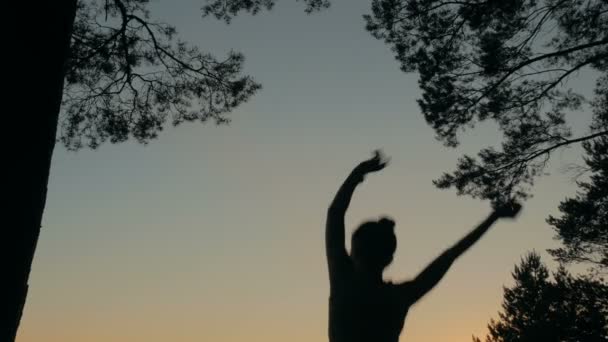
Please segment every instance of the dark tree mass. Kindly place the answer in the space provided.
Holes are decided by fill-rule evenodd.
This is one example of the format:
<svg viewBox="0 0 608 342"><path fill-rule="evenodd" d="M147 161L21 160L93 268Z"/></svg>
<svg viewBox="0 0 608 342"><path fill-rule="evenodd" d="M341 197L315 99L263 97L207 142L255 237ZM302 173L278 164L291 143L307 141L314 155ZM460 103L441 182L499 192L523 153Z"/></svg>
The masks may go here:
<svg viewBox="0 0 608 342"><path fill-rule="evenodd" d="M596 85L597 97L605 95L608 66L608 4L604 1L522 0L492 1L374 0L372 5L373 15L366 16L368 30L375 36L391 45L404 72L417 71L420 75L419 83L424 95L418 102L428 123L434 128L438 138L448 146L457 146L459 133L481 121L495 120L505 136L501 149L489 148L482 149L477 158L466 156L461 159L455 172L445 175L435 183L442 188L455 187L459 193L497 201L525 197L535 178L542 175L551 151L576 142L591 141L607 134L606 108L601 106L601 98L595 105L595 123L588 135L573 138L564 117L567 111L581 109L584 100L583 96L566 87L568 79L584 68L592 68L601 76Z"/></svg>
<svg viewBox="0 0 608 342"><path fill-rule="evenodd" d="M422 98L418 101L425 119L435 130L437 138L447 146L457 146L459 134L485 120L496 122L504 137L501 148L489 147L481 149L476 157L466 155L460 158L455 171L445 174L434 182L438 188L455 188L459 195L467 195L500 203L529 197L534 180L545 174L551 154L561 148L578 143L583 143L586 166L581 168L591 181L579 183L581 192L574 198L565 200L560 207L563 217L549 219L566 248L554 252L563 261L591 261L605 267L608 261L607 190L608 88L608 2L600 0L492 0L488 1L386 0L372 0L372 15L365 16L368 31L391 46L404 72L418 72ZM568 86L568 81L583 70L592 70L597 77L594 98L588 99ZM585 134L574 136L566 120L566 113L591 109L592 121Z"/></svg>
<svg viewBox="0 0 608 342"><path fill-rule="evenodd" d="M549 272L536 253L529 253L512 272L514 286L505 288L502 309L497 320L492 319L488 325L489 333L486 337L485 342L526 342L540 341L549 342L572 341L608 341L608 286L600 281L588 276L575 276L560 267L550 280ZM473 342L482 342L480 338L473 338Z"/></svg>

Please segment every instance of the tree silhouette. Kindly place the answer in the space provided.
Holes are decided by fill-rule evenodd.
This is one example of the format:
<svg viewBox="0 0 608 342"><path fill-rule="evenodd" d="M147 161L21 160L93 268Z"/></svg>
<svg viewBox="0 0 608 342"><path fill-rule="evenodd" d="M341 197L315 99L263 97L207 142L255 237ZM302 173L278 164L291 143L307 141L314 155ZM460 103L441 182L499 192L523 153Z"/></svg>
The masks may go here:
<svg viewBox="0 0 608 342"><path fill-rule="evenodd" d="M164 23L151 21L146 6L147 0L146 1L79 2L71 43L64 93L61 140L68 148L77 149L85 145L94 148L108 139L112 142L120 142L132 137L144 143L155 137L170 115L173 126L188 121L213 119L217 123L227 123L226 114L250 97L260 86L247 76L239 76L242 68L243 56L237 53L230 53L225 60L219 61L209 54L201 53L197 47L175 39L176 31L174 27Z"/></svg>
<svg viewBox="0 0 608 342"><path fill-rule="evenodd" d="M504 295L502 309L497 320L492 319L488 325L489 333L485 338L485 342L531 342L542 341L549 342L572 341L608 341L608 286L600 280L585 276L573 276L561 267L553 275L553 280L549 279L549 272L537 253L531 252L522 259L520 265L516 266L512 274L515 284L509 288L504 288ZM479 338L473 337L473 342L482 342Z"/></svg>
<svg viewBox="0 0 608 342"><path fill-rule="evenodd" d="M254 15L258 13L262 10L271 10L275 4L275 0L206 0L206 5L202 7L203 16L207 16L211 15L220 20L224 20L226 23L230 23L233 18L241 12L246 12ZM309 14L330 7L330 0L295 0L298 1L303 1L306 5L305 12Z"/></svg>
<svg viewBox="0 0 608 342"><path fill-rule="evenodd" d="M608 138L604 137L592 142L584 142L583 147L586 152L586 158L587 170L592 172L589 182L578 182L581 190L575 197L562 201L559 206L562 216L558 218L550 216L547 221L554 229L561 238L564 247L548 251L561 262L589 262L601 271L608 271Z"/></svg>
<svg viewBox="0 0 608 342"><path fill-rule="evenodd" d="M592 181L579 183L582 193L559 206L564 216L560 219L549 218L549 222L556 228L557 235L567 247L553 253L565 261L591 261L605 266L608 241L606 171L606 140L608 136L608 2L600 0L565 1L561 0L514 0L504 1L372 0L372 15L365 16L368 31L391 46L404 72L418 72L422 97L418 102L426 121L435 130L437 138L449 147L457 147L459 134L485 120L496 122L504 137L501 148L489 147L481 149L476 157L465 155L459 159L455 172L446 173L434 182L438 188L455 188L458 193L499 203L529 197L535 180L545 174L551 153L574 144L583 144L588 167L579 168L592 174ZM566 112L585 109L585 103L590 103L593 120L586 135L573 137L566 119ZM594 96L590 101L567 86L568 81L583 69L592 70L597 77ZM584 222L574 218L582 215L587 218Z"/></svg>
<svg viewBox="0 0 608 342"><path fill-rule="evenodd" d="M11 102L18 104L14 127L24 128L24 143L9 156L11 175L7 194L10 201L7 220L11 225L5 229L3 250L8 251L3 276L1 341L14 341L28 290L28 279L37 242L44 208L50 167L56 136L69 149L76 150L85 146L93 148L106 141L117 143L132 137L143 144L154 138L168 120L174 125L187 121L213 120L217 123L228 122L226 114L250 98L261 87L248 76L241 76L243 56L232 52L222 61L176 38L176 29L170 25L152 20L147 9L148 0L60 1L24 2L16 13L27 13L27 29L18 29L16 34L19 44L11 51L18 57L10 67L20 71L7 79Z"/></svg>

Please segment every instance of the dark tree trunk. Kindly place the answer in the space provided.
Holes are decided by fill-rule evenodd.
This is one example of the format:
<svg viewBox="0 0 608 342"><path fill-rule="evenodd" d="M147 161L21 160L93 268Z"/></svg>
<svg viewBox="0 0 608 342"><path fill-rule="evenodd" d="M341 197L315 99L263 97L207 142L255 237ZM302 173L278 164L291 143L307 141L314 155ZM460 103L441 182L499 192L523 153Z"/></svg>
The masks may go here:
<svg viewBox="0 0 608 342"><path fill-rule="evenodd" d="M24 1L18 6L24 6L23 12L5 13L18 21L13 33L17 40L14 48L4 54L13 54L16 59L13 65L7 65L9 76L3 80L4 86L12 87L7 92L15 97L6 100L16 104L15 113L5 113L14 117L17 125L4 129L20 131L18 140L6 148L10 150L8 164L12 175L5 196L10 201L3 219L8 223L3 228L2 243L4 251L7 255L3 258L2 283L0 302L2 317L0 341L14 341L23 311L28 290L28 280L40 230L47 193L47 186L63 89L64 71L69 52L69 46L78 0L45 1Z"/></svg>

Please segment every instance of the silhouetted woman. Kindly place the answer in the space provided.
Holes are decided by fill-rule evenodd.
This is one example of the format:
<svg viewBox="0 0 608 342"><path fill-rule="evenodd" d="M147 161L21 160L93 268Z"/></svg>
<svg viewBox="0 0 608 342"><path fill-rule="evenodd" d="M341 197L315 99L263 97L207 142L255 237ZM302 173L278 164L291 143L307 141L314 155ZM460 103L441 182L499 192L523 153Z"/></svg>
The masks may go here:
<svg viewBox="0 0 608 342"><path fill-rule="evenodd" d="M345 246L345 236L344 217L356 186L363 181L366 174L382 170L388 163L377 150L374 157L357 165L340 188L328 210L326 229L326 249L330 279L329 324L329 342L397 342L409 308L435 286L445 274L455 260L474 244L499 218L514 218L521 209L520 205L514 204L492 212L483 222L452 247L445 251L412 280L399 283L384 282L382 276L384 269L391 263L396 247L396 238L394 232L394 221L386 218L361 224L352 235L351 256L348 255Z"/></svg>

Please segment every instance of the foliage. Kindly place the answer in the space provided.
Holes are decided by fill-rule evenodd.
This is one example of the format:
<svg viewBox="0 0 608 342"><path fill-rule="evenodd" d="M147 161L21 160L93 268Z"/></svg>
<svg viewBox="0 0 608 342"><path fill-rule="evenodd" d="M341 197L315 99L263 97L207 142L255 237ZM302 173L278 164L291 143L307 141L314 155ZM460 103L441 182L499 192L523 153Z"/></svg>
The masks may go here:
<svg viewBox="0 0 608 342"><path fill-rule="evenodd" d="M211 119L219 124L229 122L226 114L250 98L261 87L250 76L242 76L243 55L232 52L223 60L219 60L191 45L176 38L176 31L173 26L150 19L147 0L108 0L104 1L79 1L71 42L70 55L67 67L60 123L61 130L59 138L67 148L75 150L85 146L93 148L108 140L114 143L125 141L130 135L143 144L155 138L169 117L174 126L186 121L206 121Z"/></svg>
<svg viewBox="0 0 608 342"><path fill-rule="evenodd" d="M589 276L573 276L562 267L553 275L553 280L549 279L549 272L536 253L532 252L525 257L512 273L515 284L509 288L505 288L502 309L497 320L492 319L488 325L489 333L485 340L487 342L534 342L539 341L550 342L573 341L608 341L608 286L599 279L595 279ZM482 342L479 338L473 337L473 342Z"/></svg>

